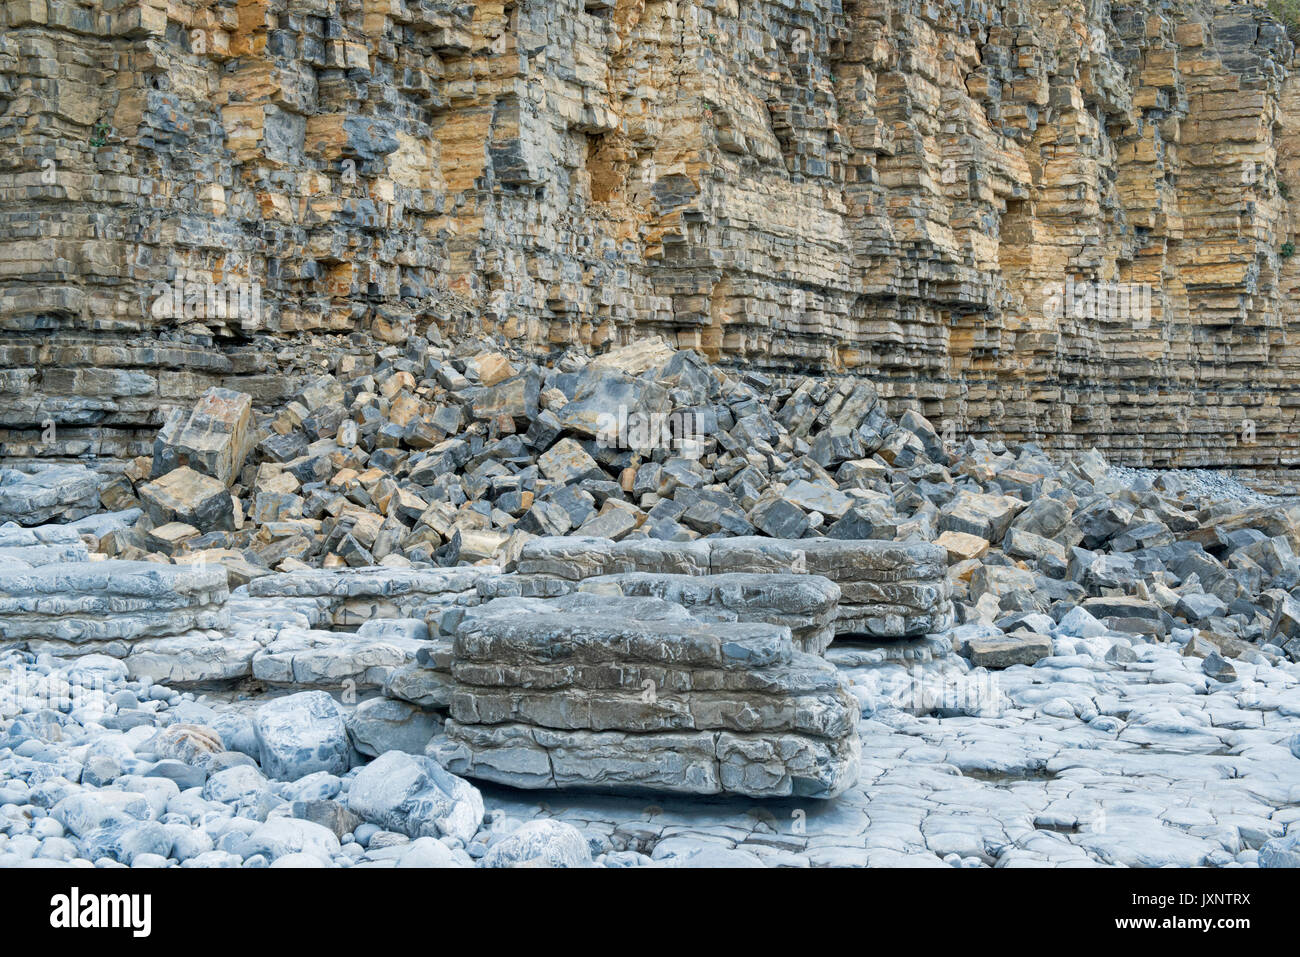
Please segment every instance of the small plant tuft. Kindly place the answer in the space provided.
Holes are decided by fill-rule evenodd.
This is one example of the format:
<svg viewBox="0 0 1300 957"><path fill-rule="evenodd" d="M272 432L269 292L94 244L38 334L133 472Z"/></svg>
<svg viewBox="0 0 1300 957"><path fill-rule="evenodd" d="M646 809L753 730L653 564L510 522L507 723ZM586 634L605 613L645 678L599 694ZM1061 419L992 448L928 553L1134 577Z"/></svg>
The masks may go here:
<svg viewBox="0 0 1300 957"><path fill-rule="evenodd" d="M1285 27L1289 38L1295 43L1300 43L1300 0L1269 0L1267 7L1268 11Z"/></svg>

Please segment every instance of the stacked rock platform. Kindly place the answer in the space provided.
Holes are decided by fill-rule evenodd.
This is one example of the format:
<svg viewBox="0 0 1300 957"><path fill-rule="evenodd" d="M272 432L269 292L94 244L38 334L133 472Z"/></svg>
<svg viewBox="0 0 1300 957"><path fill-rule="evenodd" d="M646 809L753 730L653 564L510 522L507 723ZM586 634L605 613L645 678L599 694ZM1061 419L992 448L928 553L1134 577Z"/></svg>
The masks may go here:
<svg viewBox="0 0 1300 957"><path fill-rule="evenodd" d="M615 542L608 540L572 536L534 539L523 546L518 565L519 573L578 581L626 574L720 576L735 574L785 576L804 575L826 579L841 591L833 629L837 635L860 635L881 639L911 638L943 631L952 625L953 612L946 573L948 560L942 547L929 543L826 539L785 540L747 536L680 543L649 540Z"/></svg>
<svg viewBox="0 0 1300 957"><path fill-rule="evenodd" d="M653 598L623 598L579 593L555 599L496 599L466 613L453 642L450 714L445 734L430 746L438 761L451 772L516 787L831 798L855 783L858 768L857 705L832 666L819 657L797 651L786 627L747 622L701 622L680 606Z"/></svg>

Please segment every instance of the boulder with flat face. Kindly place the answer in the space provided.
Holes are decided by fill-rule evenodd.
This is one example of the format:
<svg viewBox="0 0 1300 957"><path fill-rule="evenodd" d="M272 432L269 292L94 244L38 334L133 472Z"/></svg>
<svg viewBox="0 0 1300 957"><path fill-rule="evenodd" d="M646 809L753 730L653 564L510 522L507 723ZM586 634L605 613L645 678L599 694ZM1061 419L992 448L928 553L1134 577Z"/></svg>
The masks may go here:
<svg viewBox="0 0 1300 957"><path fill-rule="evenodd" d="M996 669L1006 668L1016 664L1031 665L1052 654L1051 636L1022 632L1008 635L998 635L971 639L963 644L962 652L975 666Z"/></svg>
<svg viewBox="0 0 1300 957"><path fill-rule="evenodd" d="M1013 520L1025 507L1026 503L1009 495L982 494L963 491L951 500L942 511L940 521L940 530L964 533L990 541L1000 541L1005 535Z"/></svg>
<svg viewBox="0 0 1300 957"><path fill-rule="evenodd" d="M203 532L222 530L234 531L234 503L224 482L184 465L140 487L138 493L145 510L156 525L178 522L193 526Z"/></svg>
<svg viewBox="0 0 1300 957"><path fill-rule="evenodd" d="M254 731L260 748L262 769L273 779L291 781L319 771L340 775L349 770L349 741L343 713L330 695L323 691L307 691L272 700L258 708L253 720Z"/></svg>
<svg viewBox="0 0 1300 957"><path fill-rule="evenodd" d="M441 719L407 702L384 697L362 701L347 719L347 728L353 745L359 753L372 757L393 750L422 755L429 741L441 728L443 723Z"/></svg>
<svg viewBox="0 0 1300 957"><path fill-rule="evenodd" d="M192 410L175 409L168 417L154 442L152 476L158 478L182 466L188 466L198 472L216 479L228 487L235 481L252 445L253 436L250 424L252 397L244 393L216 387L206 390Z"/></svg>
<svg viewBox="0 0 1300 957"><path fill-rule="evenodd" d="M1088 598L1079 605L1091 615L1106 624L1111 630L1164 637L1169 631L1170 616L1153 601L1125 596Z"/></svg>
<svg viewBox="0 0 1300 957"><path fill-rule="evenodd" d="M593 866L590 849L582 833L571 824L552 820L534 820L524 824L495 844L484 858L483 866L491 868L516 867L544 867L583 868Z"/></svg>
<svg viewBox="0 0 1300 957"><path fill-rule="evenodd" d="M81 465L61 466L41 466L30 471L6 468L0 469L0 523L15 522L24 526L35 526L54 521L64 522L78 520L99 510L99 493L102 481L98 474Z"/></svg>
<svg viewBox="0 0 1300 957"><path fill-rule="evenodd" d="M476 788L427 758L389 750L361 769L352 782L348 795L347 809L367 821L389 830L413 837L452 837L466 843L474 837L484 817L483 798Z"/></svg>
<svg viewBox="0 0 1300 957"><path fill-rule="evenodd" d="M464 390L469 409L475 419L489 420L504 416L519 425L524 425L536 417L538 410L540 377L534 367L525 372L495 383Z"/></svg>
<svg viewBox="0 0 1300 957"><path fill-rule="evenodd" d="M648 378L629 375L611 367L593 363L579 375L572 397L557 414L563 429L586 438L592 438L611 448L630 448L638 446L638 425L652 421L651 416L669 412L668 393L662 386Z"/></svg>

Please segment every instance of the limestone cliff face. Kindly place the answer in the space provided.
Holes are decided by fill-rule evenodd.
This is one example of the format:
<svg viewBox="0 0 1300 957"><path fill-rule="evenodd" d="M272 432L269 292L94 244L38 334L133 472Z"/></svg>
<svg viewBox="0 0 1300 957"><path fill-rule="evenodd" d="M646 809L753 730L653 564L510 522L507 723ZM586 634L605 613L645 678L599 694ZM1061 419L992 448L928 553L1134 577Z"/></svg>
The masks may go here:
<svg viewBox="0 0 1300 957"><path fill-rule="evenodd" d="M444 333L484 326L538 352L575 343L591 348L661 332L720 361L771 370L866 374L896 406L915 406L950 433L1032 439L1061 450L1094 444L1125 463L1278 467L1300 461L1300 272L1288 195L1300 200L1300 90L1285 29L1252 3L1070 0L523 0L517 3L417 0L0 0L0 428L4 456L142 453L166 406L188 404L210 384L243 389L268 404L295 387L287 368L314 333L364 333L397 344L435 322ZM253 309L159 309L166 292L222 280L253 287Z"/></svg>

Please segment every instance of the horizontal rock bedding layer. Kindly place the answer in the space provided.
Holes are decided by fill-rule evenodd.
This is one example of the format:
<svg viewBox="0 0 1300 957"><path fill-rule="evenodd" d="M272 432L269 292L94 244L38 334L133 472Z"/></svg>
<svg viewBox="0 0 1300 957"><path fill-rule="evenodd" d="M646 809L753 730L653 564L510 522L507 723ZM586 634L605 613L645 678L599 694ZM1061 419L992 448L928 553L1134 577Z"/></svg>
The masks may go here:
<svg viewBox="0 0 1300 957"><path fill-rule="evenodd" d="M55 520L74 521L94 513L100 509L100 477L83 465L46 467L35 473L0 467L0 523L15 522L24 526L42 525Z"/></svg>
<svg viewBox="0 0 1300 957"><path fill-rule="evenodd" d="M690 5L524 0L507 15L491 4L293 4L112 6L45 0L0 9L0 89L11 90L0 145L13 162L0 178L0 225L10 238L3 265L0 417L12 455L141 454L171 405L196 399L208 386L237 386L265 401L287 398L313 365L301 344L314 334L371 331L383 342L404 343L435 318L443 331L490 328L533 350L630 341L654 332L739 367L862 373L878 381L893 413L914 406L965 435L1045 441L1065 451L1097 443L1131 464L1293 464L1296 460L1296 278L1289 209L1300 185L1293 146L1300 119L1288 30L1259 3L944 3L820 0Z"/></svg>
<svg viewBox="0 0 1300 957"><path fill-rule="evenodd" d="M230 620L223 606L229 594L226 573L221 567L110 561L72 562L18 570L0 570L0 630L7 641L51 640L73 644L177 636L194 629L225 628Z"/></svg>
<svg viewBox="0 0 1300 957"><path fill-rule="evenodd" d="M576 593L555 599L501 598L467 611L455 634L451 658L450 721L433 746L440 761L455 773L528 788L646 789L674 792L834 797L856 779L858 706L843 687L832 665L796 649L787 627L751 622L700 622L679 605L653 598Z"/></svg>
<svg viewBox="0 0 1300 957"><path fill-rule="evenodd" d="M503 575L481 580L476 587L483 601L501 597L552 598L578 591L659 598L687 607L695 617L705 620L763 622L789 627L799 649L820 655L834 637L834 621L838 611L839 587L821 576L729 573L718 575L680 575L631 572L576 581L545 575Z"/></svg>
<svg viewBox="0 0 1300 957"><path fill-rule="evenodd" d="M246 590L250 597L264 599L282 598L313 599L320 605L327 620L340 627L354 627L375 619L422 617L447 607L478 602L477 582L500 571L490 565L470 568L417 570L384 568L313 570L263 577L249 583Z"/></svg>
<svg viewBox="0 0 1300 957"><path fill-rule="evenodd" d="M862 634L875 637L907 637L943 631L953 623L946 576L947 558L942 548L932 544L823 539L780 540L751 537L710 539L686 543L651 541L611 541L574 536L535 539L523 545L517 565L521 574L546 575L577 581L608 575L638 572L660 574L699 575L739 573L804 574L825 577L840 587L841 595L835 626L836 634Z"/></svg>
<svg viewBox="0 0 1300 957"><path fill-rule="evenodd" d="M695 618L766 623L788 627L799 650L815 654L821 654L834 638L840 593L840 588L827 578L811 575L751 574L736 572L713 575L662 575L634 572L587 579L579 585L581 590L637 597L653 597L684 606Z"/></svg>
<svg viewBox="0 0 1300 957"><path fill-rule="evenodd" d="M609 791L621 793L643 791L697 794L733 794L751 797L794 797L829 798L840 794L856 780L858 761L855 745L840 745L799 735L755 736L716 732L685 732L649 734L547 730L519 724L466 727L449 720L445 739L437 742L432 753L441 764L453 773L521 788Z"/></svg>

